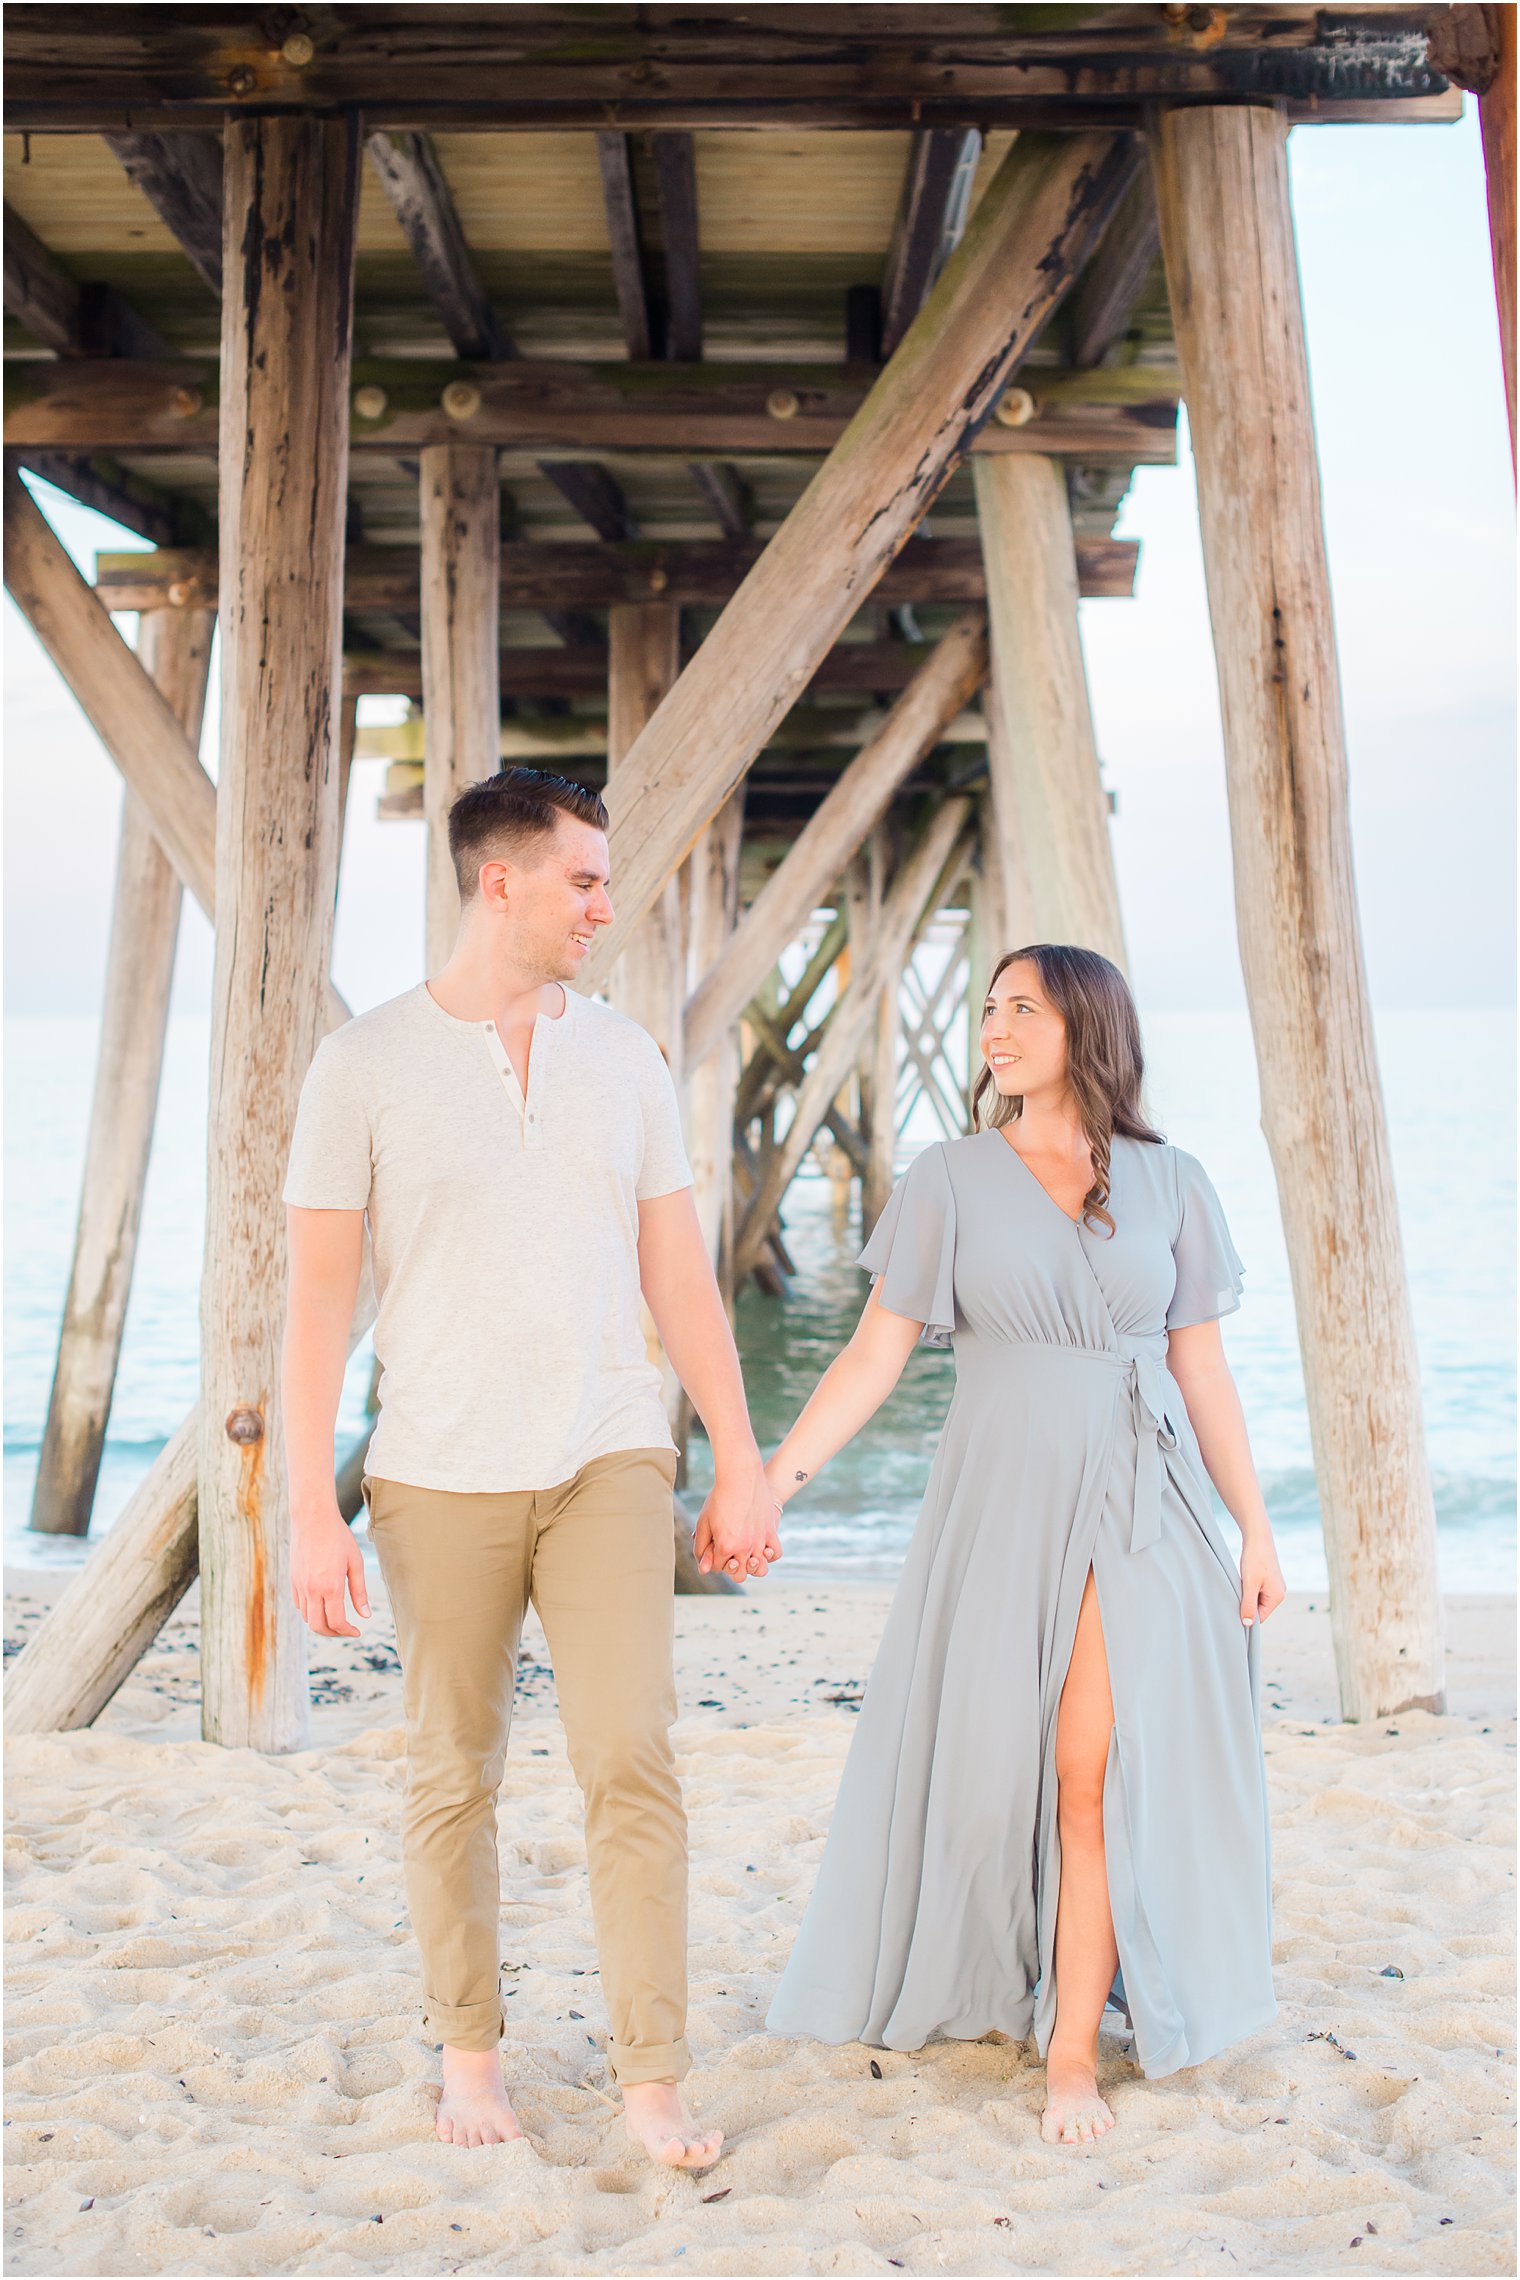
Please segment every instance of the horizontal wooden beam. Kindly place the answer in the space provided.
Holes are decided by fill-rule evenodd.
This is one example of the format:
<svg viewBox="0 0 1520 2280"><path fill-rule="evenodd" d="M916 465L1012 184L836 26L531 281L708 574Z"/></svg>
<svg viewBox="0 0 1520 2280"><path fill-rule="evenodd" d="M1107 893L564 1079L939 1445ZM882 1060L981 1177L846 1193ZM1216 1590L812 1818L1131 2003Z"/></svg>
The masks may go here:
<svg viewBox="0 0 1520 2280"><path fill-rule="evenodd" d="M501 609L580 610L651 600L692 607L724 605L764 553L762 541L608 544L508 541L501 548ZM96 587L102 601L113 611L217 605L216 554L206 549L160 550L153 554L100 553L96 558ZM873 588L875 600L887 603L979 602L985 596L985 572L979 539L913 537L906 541ZM352 613L416 614L420 591L419 550L415 547L364 545L346 551L344 608ZM1139 549L1137 541L1079 536L1076 542L1080 592L1090 598L1126 598L1132 594Z"/></svg>
<svg viewBox="0 0 1520 2280"><path fill-rule="evenodd" d="M504 699L606 697L609 657L604 644L583 648L502 648L500 664L500 683ZM810 686L816 690L849 690L864 694L891 693L906 687L930 653L927 644L864 641L839 644L824 660ZM349 695L402 695L420 698L422 691L420 652L380 651L349 651L344 660L344 690Z"/></svg>
<svg viewBox="0 0 1520 2280"><path fill-rule="evenodd" d="M493 363L399 359L354 363L350 450L395 452L458 439L538 451L658 451L685 457L819 453L831 450L864 401L875 374L858 366L789 364L574 363L527 359ZM75 359L64 365L11 361L5 372L5 442L77 450L186 450L213 456L217 448L219 380L214 360L157 364ZM1026 372L971 448L1140 464L1171 464L1175 457L1177 384L1171 369L1133 366L1113 370Z"/></svg>
<svg viewBox="0 0 1520 2280"><path fill-rule="evenodd" d="M193 12L141 6L66 7L51 1L9 11L5 28L7 123L14 128L126 132L220 123L241 109L360 107L370 127L578 128L736 126L1140 125L1144 106L1164 101L1280 103L1310 118L1401 112L1447 99L1448 83L1426 58L1428 8L1340 9L1327 29L1317 8L1236 7L1206 11L1100 7L1050 11L952 7L813 6L725 11L624 6L476 8L457 14L415 4L370 11L321 11L282 38L266 12L237 5Z"/></svg>

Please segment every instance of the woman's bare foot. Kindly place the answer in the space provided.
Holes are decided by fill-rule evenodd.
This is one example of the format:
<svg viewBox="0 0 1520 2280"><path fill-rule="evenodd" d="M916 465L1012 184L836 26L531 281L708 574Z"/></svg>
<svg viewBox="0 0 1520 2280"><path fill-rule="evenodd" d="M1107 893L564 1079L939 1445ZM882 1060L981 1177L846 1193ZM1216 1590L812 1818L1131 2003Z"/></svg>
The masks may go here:
<svg viewBox="0 0 1520 2280"><path fill-rule="evenodd" d="M1115 2126L1112 2112L1098 2091L1095 2070L1090 2064L1051 2059L1047 2063L1047 2100L1041 2119L1042 2140L1069 2146L1090 2146Z"/></svg>
<svg viewBox="0 0 1520 2280"><path fill-rule="evenodd" d="M698 2128L687 2114L675 2081L658 2081L623 2087L625 2122L630 2139L658 2162L669 2166L701 2169L717 2160L723 2143L723 2132Z"/></svg>
<svg viewBox="0 0 1520 2280"><path fill-rule="evenodd" d="M509 2100L503 2078L499 2047L483 2052L464 2051L445 2045L442 2052L442 2091L436 2115L436 2134L440 2140L464 2147L476 2147L521 2138L522 2131Z"/></svg>

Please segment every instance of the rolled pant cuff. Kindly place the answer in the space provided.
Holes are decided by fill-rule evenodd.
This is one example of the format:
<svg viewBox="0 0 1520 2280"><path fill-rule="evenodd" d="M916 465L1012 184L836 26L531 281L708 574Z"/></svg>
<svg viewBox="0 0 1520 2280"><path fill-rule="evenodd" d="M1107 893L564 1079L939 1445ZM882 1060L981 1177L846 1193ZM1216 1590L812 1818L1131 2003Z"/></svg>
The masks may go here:
<svg viewBox="0 0 1520 2280"><path fill-rule="evenodd" d="M688 2046L684 2038L674 2043L663 2045L624 2046L609 2041L607 2054L609 2070L616 2085L620 2088L665 2080L682 2080L689 2070L691 2062Z"/></svg>
<svg viewBox="0 0 1520 2280"><path fill-rule="evenodd" d="M473 2052L489 2051L501 2041L504 2030L504 2010L499 1994L489 2000L467 2005L449 2005L425 1998L423 2013L423 2025L436 2039L452 2047Z"/></svg>

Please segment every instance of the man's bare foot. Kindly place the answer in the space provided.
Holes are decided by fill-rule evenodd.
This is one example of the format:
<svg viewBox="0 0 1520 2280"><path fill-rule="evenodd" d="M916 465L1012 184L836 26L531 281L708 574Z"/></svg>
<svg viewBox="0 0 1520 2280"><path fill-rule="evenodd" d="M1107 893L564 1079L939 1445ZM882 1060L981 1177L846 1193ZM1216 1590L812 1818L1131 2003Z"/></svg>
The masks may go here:
<svg viewBox="0 0 1520 2280"><path fill-rule="evenodd" d="M464 2147L476 2147L521 2138L522 2131L509 2100L503 2078L499 2047L481 2053L444 2046L442 2054L443 2086L436 2117L436 2134L440 2140Z"/></svg>
<svg viewBox="0 0 1520 2280"><path fill-rule="evenodd" d="M1085 2147L1093 2144L1115 2126L1112 2112L1098 2091L1095 2070L1090 2064L1052 2059L1047 2060L1047 2101L1041 2118L1041 2135L1044 2142Z"/></svg>
<svg viewBox="0 0 1520 2280"><path fill-rule="evenodd" d="M724 2140L722 2131L699 2128L688 2116L674 2080L623 2087L625 2122L630 2139L658 2162L669 2166L699 2169L711 2165L718 2157Z"/></svg>

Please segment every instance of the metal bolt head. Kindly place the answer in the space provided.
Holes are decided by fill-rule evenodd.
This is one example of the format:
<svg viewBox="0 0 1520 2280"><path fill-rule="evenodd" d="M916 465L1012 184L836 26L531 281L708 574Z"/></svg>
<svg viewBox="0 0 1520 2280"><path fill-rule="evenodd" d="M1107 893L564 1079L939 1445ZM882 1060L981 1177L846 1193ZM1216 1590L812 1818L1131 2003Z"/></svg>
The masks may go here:
<svg viewBox="0 0 1520 2280"><path fill-rule="evenodd" d="M282 58L287 65L300 69L312 62L315 52L314 42L306 33L297 31L291 34L284 41L280 51Z"/></svg>
<svg viewBox="0 0 1520 2280"><path fill-rule="evenodd" d="M240 1406L230 1411L225 1422L225 1432L234 1443L245 1444L255 1443L262 1439L265 1430L263 1418L259 1411L250 1407Z"/></svg>
<svg viewBox="0 0 1520 2280"><path fill-rule="evenodd" d="M229 72L227 82L229 92L235 96L243 96L252 93L256 85L256 76L252 68L244 63L236 66Z"/></svg>
<svg viewBox="0 0 1520 2280"><path fill-rule="evenodd" d="M470 419L481 409L481 391L471 382L461 380L449 383L443 390L441 400L443 410L449 418L458 421Z"/></svg>
<svg viewBox="0 0 1520 2280"><path fill-rule="evenodd" d="M998 424L1013 428L1022 427L1035 416L1037 405L1034 397L1026 388L1015 386L1004 391L994 408L993 417Z"/></svg>
<svg viewBox="0 0 1520 2280"><path fill-rule="evenodd" d="M800 408L799 399L795 392L785 387L770 391L766 400L766 410L772 418L783 421L794 419Z"/></svg>
<svg viewBox="0 0 1520 2280"><path fill-rule="evenodd" d="M365 384L356 389L353 399L353 410L358 417L371 421L380 419L386 411L388 400L386 391L376 384Z"/></svg>
<svg viewBox="0 0 1520 2280"><path fill-rule="evenodd" d="M192 387L181 385L172 388L169 395L170 410L179 418L191 418L203 409L204 397L200 390Z"/></svg>
<svg viewBox="0 0 1520 2280"><path fill-rule="evenodd" d="M193 581L178 578L170 582L167 589L167 598L171 606L178 608L186 607L192 598L193 588Z"/></svg>
<svg viewBox="0 0 1520 2280"><path fill-rule="evenodd" d="M653 594L663 593L669 585L669 574L664 567L657 565L649 571L647 581L649 589Z"/></svg>

